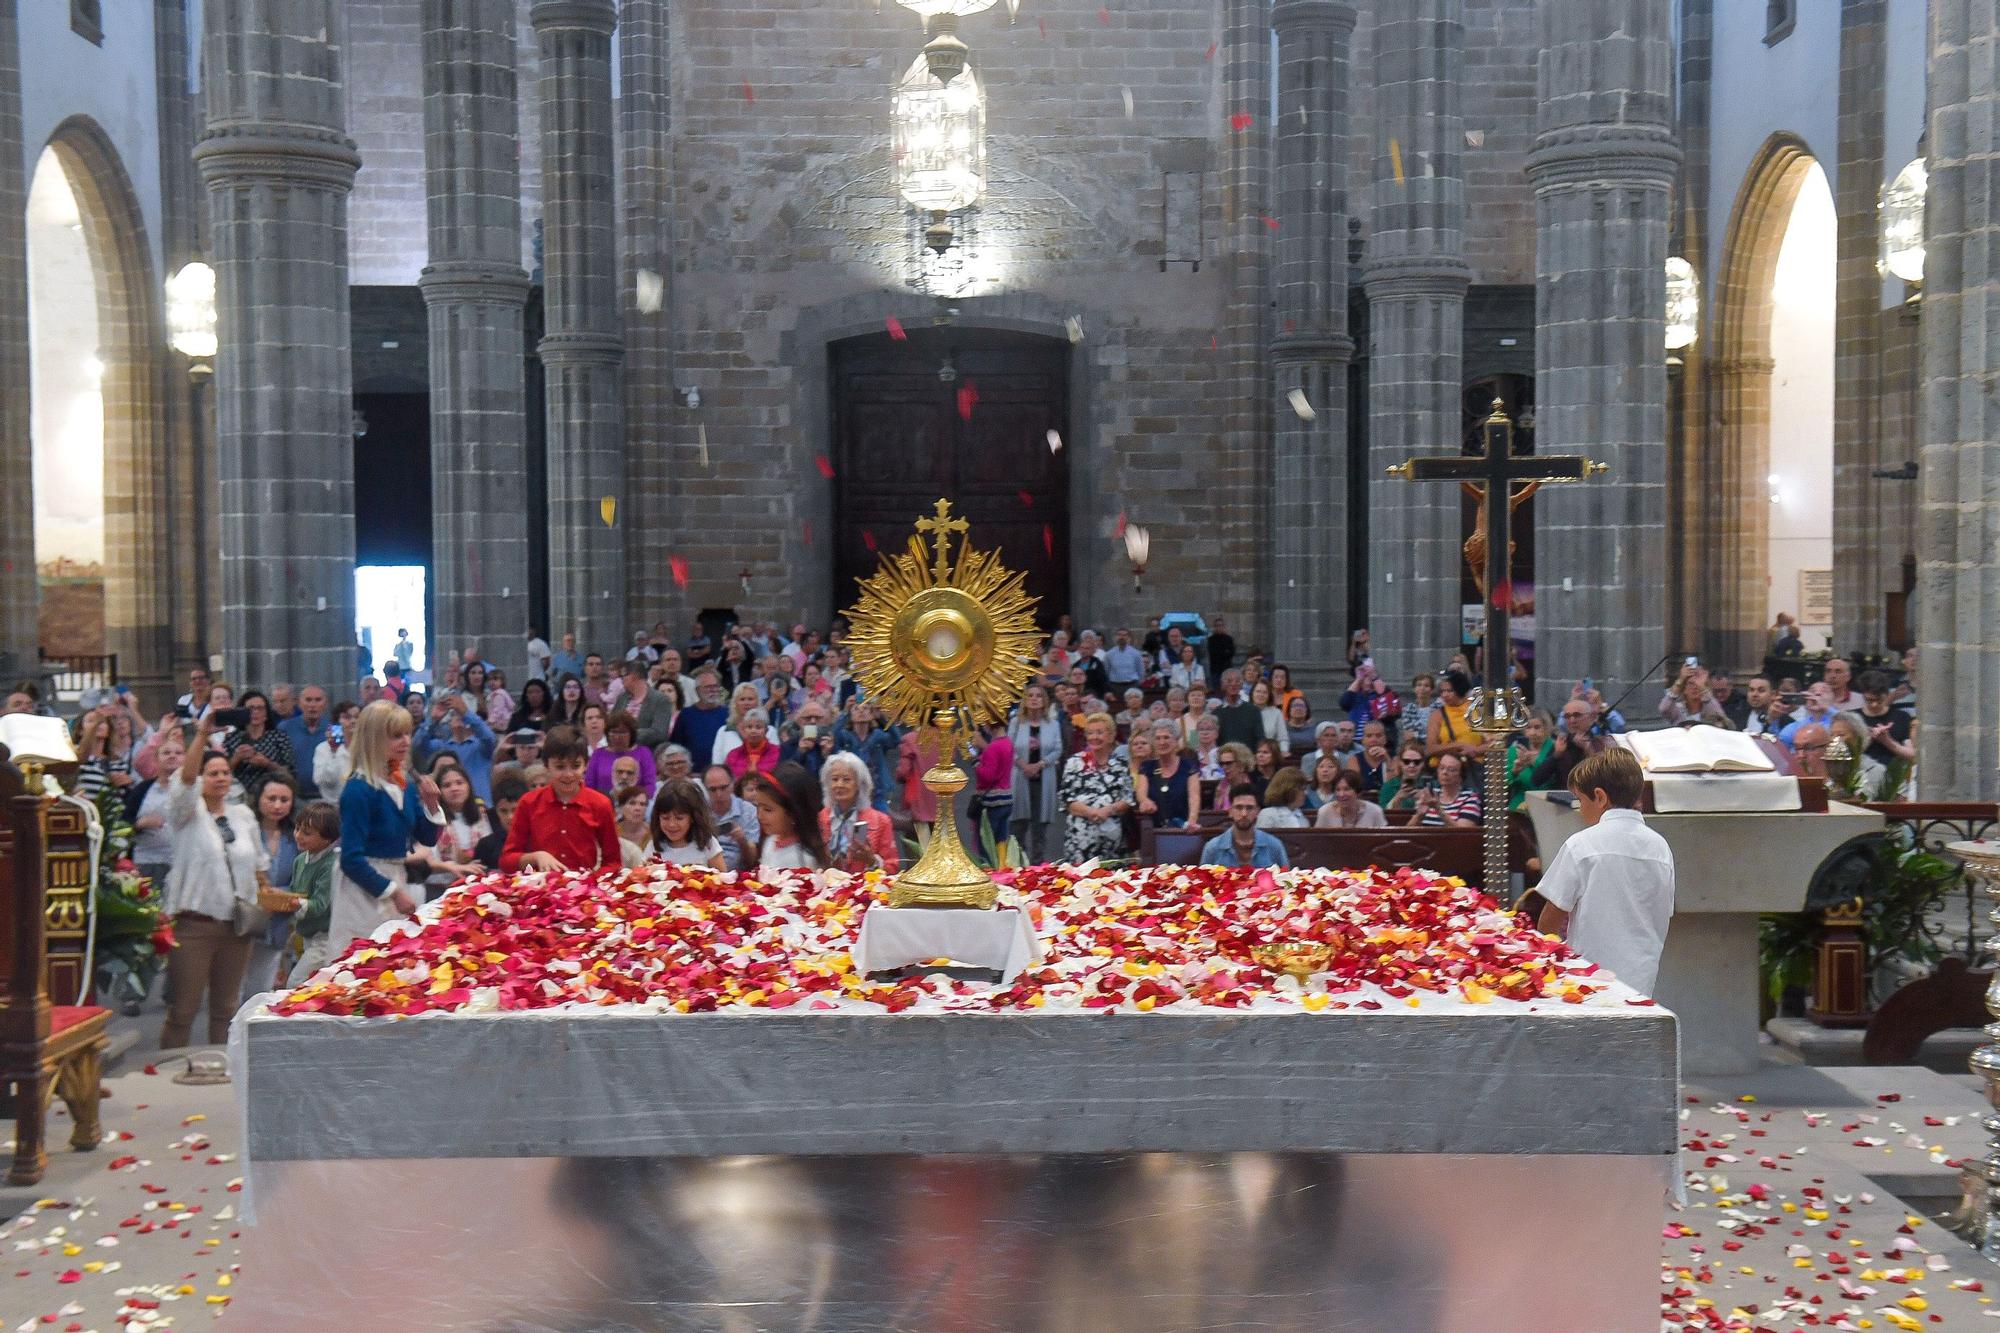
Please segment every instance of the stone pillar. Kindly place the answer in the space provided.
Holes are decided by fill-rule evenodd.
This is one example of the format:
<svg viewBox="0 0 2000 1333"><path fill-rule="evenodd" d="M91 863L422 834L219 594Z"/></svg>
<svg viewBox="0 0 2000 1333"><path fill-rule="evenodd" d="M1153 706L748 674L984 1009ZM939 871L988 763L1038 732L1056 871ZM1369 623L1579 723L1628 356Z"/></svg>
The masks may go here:
<svg viewBox="0 0 2000 1333"><path fill-rule="evenodd" d="M1278 35L1276 220L1279 224L1273 286L1278 324L1272 345L1274 434L1270 508L1274 651L1303 685L1324 687L1336 682L1347 625L1347 373L1353 351L1347 316L1349 255L1347 157L1349 46L1356 20L1354 6L1334 0L1277 0L1270 20ZM1314 419L1303 418L1290 399L1301 391Z"/></svg>
<svg viewBox="0 0 2000 1333"><path fill-rule="evenodd" d="M239 684L284 680L338 687L355 680L353 449L347 206L359 158L345 131L344 10L341 0L206 0L204 61L207 128L194 152L210 199L220 338L214 385L218 437L223 644L227 676Z"/></svg>
<svg viewBox="0 0 2000 1333"><path fill-rule="evenodd" d="M1759 673L1771 640L1765 627L1769 622L1769 568L1770 514L1768 476L1772 379L1776 362L1766 356L1715 359L1709 365L1718 405L1715 427L1722 435L1716 456L1722 467L1706 476L1703 487L1712 501L1712 537L1705 549L1688 553L1703 566L1715 617L1708 639L1721 654L1719 661L1733 668Z"/></svg>
<svg viewBox="0 0 2000 1333"><path fill-rule="evenodd" d="M1223 0L1222 105L1217 128L1224 145L1220 155L1223 227L1220 239L1226 295L1217 351L1228 388L1218 424L1227 464L1217 485L1229 500L1264 517L1270 493L1271 419L1267 363L1270 337L1269 276L1272 242L1268 224L1271 160L1267 109L1271 94L1271 16L1267 0ZM1263 571L1270 567L1271 523L1249 523L1245 540L1222 542L1222 558L1230 567ZM1252 578L1244 599L1256 609L1250 626L1238 625L1238 635L1268 643L1277 597L1268 578ZM1250 113L1253 122L1240 133L1227 132L1221 123L1240 112Z"/></svg>
<svg viewBox="0 0 2000 1333"><path fill-rule="evenodd" d="M1925 278L1920 336L1924 431L1920 468L1919 568L1920 796L1933 801L1992 801L2000 792L1996 738L2000 731L2000 495L2000 343L1990 335L1991 311L2000 304L2000 216L1991 187L2000 156L1992 131L2000 106L1992 71L2000 52L2000 5L1994 0L1931 0L1929 12L1929 107Z"/></svg>
<svg viewBox="0 0 2000 1333"><path fill-rule="evenodd" d="M1536 644L1539 690L1543 703L1559 703L1582 676L1593 676L1611 697L1653 669L1666 650L1666 376L1664 347L1664 271L1671 191L1680 155L1672 137L1670 7L1653 0L1539 0L1538 135L1526 167L1536 195L1538 220L1537 449L1545 453L1584 453L1611 466L1608 476L1546 490L1538 500Z"/></svg>
<svg viewBox="0 0 2000 1333"><path fill-rule="evenodd" d="M0 489L0 684L34 674L38 668L38 591L35 555L33 488L24 481L32 476L27 255L26 251L24 155L17 0L0 0L0 473L14 480Z"/></svg>
<svg viewBox="0 0 2000 1333"><path fill-rule="evenodd" d="M1460 642L1461 510L1453 495L1386 476L1385 469L1415 455L1460 453L1464 304L1472 273L1464 257L1463 113L1464 0L1407 0L1382 12L1373 36L1375 135L1372 225L1364 281L1369 300L1370 514L1369 628L1378 666L1399 687L1421 671L1436 671Z"/></svg>
<svg viewBox="0 0 2000 1333"><path fill-rule="evenodd" d="M539 347L546 374L551 641L573 631L584 650L620 655L628 645L623 514L625 450L617 244L615 226L611 37L618 17L615 0L535 0L530 18L539 40L544 188L544 260L547 333Z"/></svg>
<svg viewBox="0 0 2000 1333"><path fill-rule="evenodd" d="M618 104L622 182L622 243L632 277L623 294L626 346L623 367L631 457L627 465L628 542L628 594L637 625L664 617L677 635L691 618L695 606L675 582L656 535L673 530L675 498L688 494L681 484L686 471L699 467L698 414L677 406L673 293L677 207L674 170L671 15L666 0L629 0L621 7L618 40L621 79ZM658 281L658 304L641 299L640 285Z"/></svg>
<svg viewBox="0 0 2000 1333"><path fill-rule="evenodd" d="M1882 337L1883 274L1879 269L1879 193L1884 174L1886 145L1882 98L1887 0L1841 0L1836 190L1835 353L1833 432L1833 645L1849 654L1880 652L1885 646L1887 593L1902 590L1902 562L1907 546L1895 518L1909 483L1875 479L1875 468L1903 463L1904 455L1888 460L1881 453ZM1888 174L1892 176L1911 150L1907 144Z"/></svg>
<svg viewBox="0 0 2000 1333"><path fill-rule="evenodd" d="M439 654L474 646L518 681L525 681L530 576L525 444L525 354L523 313L530 283L520 266L521 225L516 53L517 21L515 0L423 0L425 138L430 262L418 279L428 309L432 446L434 641Z"/></svg>

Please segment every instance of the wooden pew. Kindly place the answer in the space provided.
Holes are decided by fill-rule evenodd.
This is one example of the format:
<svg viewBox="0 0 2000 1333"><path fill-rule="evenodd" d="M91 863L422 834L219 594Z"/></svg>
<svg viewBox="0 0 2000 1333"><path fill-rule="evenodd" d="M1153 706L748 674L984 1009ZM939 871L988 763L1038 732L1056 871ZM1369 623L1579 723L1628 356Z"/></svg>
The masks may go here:
<svg viewBox="0 0 2000 1333"><path fill-rule="evenodd" d="M0 748L0 902L0 1088L10 1096L16 1127L16 1148L7 1179L11 1185L33 1185L46 1170L46 1113L53 1097L61 1095L73 1118L72 1148L90 1150L100 1142L101 1061L108 1042L109 1009L94 1005L53 1004L47 954L52 910L63 909L59 929L68 927L67 894L52 904L49 890L51 823L74 813L60 810ZM77 994L77 976L66 972L61 980L71 998Z"/></svg>
<svg viewBox="0 0 2000 1333"><path fill-rule="evenodd" d="M1271 831L1286 847L1294 868L1363 869L1374 866L1388 871L1413 866L1462 879L1471 886L1482 886L1481 832L1477 829L1408 827L1371 830L1289 829ZM1188 830L1150 827L1141 830L1140 862L1147 865L1198 863L1203 845L1223 829Z"/></svg>

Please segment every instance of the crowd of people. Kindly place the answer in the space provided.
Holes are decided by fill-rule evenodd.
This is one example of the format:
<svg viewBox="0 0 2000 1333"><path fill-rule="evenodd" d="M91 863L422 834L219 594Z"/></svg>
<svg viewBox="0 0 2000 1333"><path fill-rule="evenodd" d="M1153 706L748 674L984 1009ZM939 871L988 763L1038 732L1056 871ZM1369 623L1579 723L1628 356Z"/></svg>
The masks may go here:
<svg viewBox="0 0 2000 1333"><path fill-rule="evenodd" d="M1279 829L1477 826L1539 789L1558 789L1627 722L1587 678L1554 715L1537 709L1506 746L1506 791L1484 791L1481 737L1468 716L1475 666L1464 654L1400 687L1377 672L1366 629L1350 639L1339 688L1308 697L1286 664L1238 648L1219 618L1207 632L1073 629L1066 615L1048 639L1040 671L1009 718L970 737L964 807L945 811L922 777L940 758L926 736L880 716L854 678L842 620L825 632L755 623L674 637L659 623L616 657L532 637L519 691L474 647L451 653L420 674L407 635L380 669L347 688L281 683L241 689L196 667L175 704L150 716L127 687L88 692L74 721L83 793L118 790L135 829L134 861L163 890L180 945L170 956L165 1046L184 1045L205 999L210 1040L221 1041L238 998L310 973L348 944L472 874L669 862L727 869L834 868L896 872L943 818L963 819L963 839L989 859L1089 861L1133 856L1144 825L1211 831L1202 859L1221 864L1283 865ZM1808 688L1681 663L1658 705L1666 724L1706 723L1774 738L1803 774L1822 774L1844 754L1852 790L1887 799L1908 788L1915 761L1915 660L1895 679L1834 659ZM0 712L48 711L31 681L10 692Z"/></svg>

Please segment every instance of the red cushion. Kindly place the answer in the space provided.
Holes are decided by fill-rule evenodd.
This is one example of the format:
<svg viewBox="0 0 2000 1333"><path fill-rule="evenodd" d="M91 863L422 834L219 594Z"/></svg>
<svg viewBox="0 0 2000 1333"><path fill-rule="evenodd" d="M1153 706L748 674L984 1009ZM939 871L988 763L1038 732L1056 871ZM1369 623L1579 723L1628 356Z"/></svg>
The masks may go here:
<svg viewBox="0 0 2000 1333"><path fill-rule="evenodd" d="M55 1036L96 1016L109 1013L108 1009L100 1006L55 1006L51 1012L50 1036Z"/></svg>

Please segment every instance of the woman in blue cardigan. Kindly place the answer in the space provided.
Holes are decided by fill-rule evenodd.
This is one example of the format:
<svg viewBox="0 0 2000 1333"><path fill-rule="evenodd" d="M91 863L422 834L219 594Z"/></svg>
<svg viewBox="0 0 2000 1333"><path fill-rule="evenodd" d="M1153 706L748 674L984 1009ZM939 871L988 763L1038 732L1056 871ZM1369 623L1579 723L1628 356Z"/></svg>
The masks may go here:
<svg viewBox="0 0 2000 1333"><path fill-rule="evenodd" d="M338 881L334 887L329 936L331 956L338 956L355 937L370 935L383 923L414 911L420 899L407 888L405 858L413 842L434 846L444 821L439 790L429 776L416 776L416 799L411 799L407 770L414 726L409 711L385 699L363 708L351 744L353 771L340 795L341 831Z"/></svg>

